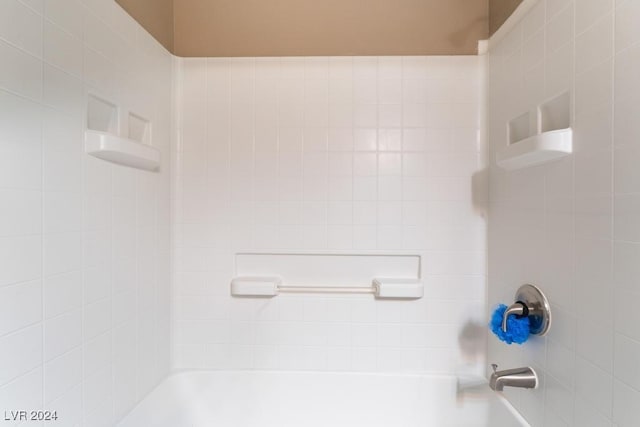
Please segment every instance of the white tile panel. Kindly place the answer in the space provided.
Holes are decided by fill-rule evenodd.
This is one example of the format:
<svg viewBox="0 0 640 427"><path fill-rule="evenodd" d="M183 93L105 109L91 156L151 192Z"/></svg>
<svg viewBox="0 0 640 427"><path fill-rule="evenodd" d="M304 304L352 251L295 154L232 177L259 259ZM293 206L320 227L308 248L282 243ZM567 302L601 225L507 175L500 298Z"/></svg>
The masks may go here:
<svg viewBox="0 0 640 427"><path fill-rule="evenodd" d="M450 366L427 365L418 360L429 345L453 350L457 344L445 336L454 335L468 318L448 317L448 326L427 326L440 320L428 314L428 306L389 305L378 312L379 302L358 298L317 299L306 297L281 297L265 306L227 297L234 253L251 250L389 252L409 250L426 258L423 268L435 295L445 295L455 302L463 296L446 289L459 283L459 291L475 299L484 288L484 219L471 208L468 182L479 169L481 147L478 143L478 58L360 57L354 58L187 59L181 60L181 145L175 147L181 154L176 210L183 213L175 220L177 248L176 324L179 339L174 343L177 367L211 366L283 369L398 370L406 359L405 371L448 371ZM462 202L427 209L426 200L460 200ZM450 273L475 275L455 282L441 275ZM402 325L413 326L426 334L403 334ZM215 113L205 126L210 111ZM216 295L215 303L206 295Z"/></svg>
<svg viewBox="0 0 640 427"><path fill-rule="evenodd" d="M638 337L638 318L630 303L638 294L637 282L640 274L635 266L637 233L634 223L635 199L638 192L637 163L637 66L636 25L640 10L634 1L592 0L579 1L547 0L539 2L539 7L546 7L547 21L541 28L546 40L544 60L546 94L550 97L567 90L572 94L574 105L575 154L563 163L531 169L524 174L502 173L491 163L489 249L489 305L504 301L520 283L534 282L547 292L556 315L549 337L535 341L544 343L547 362L539 367L545 378L543 385L531 394L545 400L540 416L523 407L523 413L535 425L633 425L633 407L638 404L636 382L628 370ZM534 93L517 90L517 82L527 78L518 61L526 48L522 35L539 14L534 10L490 51L489 154L504 145L504 126L513 116L514 106L535 104ZM531 361L536 348L528 343L518 350L497 344L489 346L488 360L518 365ZM530 230L536 224L543 224L547 234L538 239ZM543 183L543 192L533 192L532 183ZM519 401L515 396L508 396L518 407Z"/></svg>
<svg viewBox="0 0 640 427"><path fill-rule="evenodd" d="M102 422L118 419L139 400L136 359L118 359L118 372L110 370L117 352L111 350L111 332L115 321L122 323L139 315L143 307L152 308L157 323L140 329L130 328L134 340L120 343L143 353L154 370L146 370L141 382L145 391L168 372L170 352L157 350L169 340L169 262L158 262L154 257L160 252L165 260L169 252L170 168L149 176L131 172L123 182L114 165L85 158L82 153L87 93L91 91L120 106L123 113L130 110L149 119L160 133L151 139L169 159L172 58L120 8L108 0L85 2L70 0L9 0L0 4L0 54L4 60L0 76L0 186L5 214L0 229L0 306L0 338L4 348L0 371L0 401L9 408L39 409L44 402L60 410L62 424L75 425L94 416ZM133 236L133 251L121 251L123 257L112 263L112 239L121 245L124 228ZM113 407L108 398L98 405L92 399L130 388L133 371L133 395L125 393ZM118 310L111 310L111 277L118 278ZM83 346L87 371L101 372L100 381L91 381L83 371ZM137 252L136 237L143 228L147 236ZM116 203L115 197L127 197L132 203ZM138 286L144 303L137 306ZM145 334L151 339L137 341ZM156 282L155 276L166 278Z"/></svg>

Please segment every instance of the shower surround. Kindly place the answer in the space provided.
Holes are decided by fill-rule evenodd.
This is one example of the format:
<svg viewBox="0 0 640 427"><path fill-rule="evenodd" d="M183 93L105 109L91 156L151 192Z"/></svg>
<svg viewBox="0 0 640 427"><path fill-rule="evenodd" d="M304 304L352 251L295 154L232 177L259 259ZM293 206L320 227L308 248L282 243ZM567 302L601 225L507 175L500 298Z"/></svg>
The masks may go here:
<svg viewBox="0 0 640 427"><path fill-rule="evenodd" d="M66 425L114 425L171 372L184 369L310 371L273 374L318 376L320 371L410 374L483 374L487 361L505 368L531 364L540 375L541 387L535 391L506 390L506 396L532 425L633 425L640 400L640 378L633 374L640 350L637 312L639 235L638 114L640 54L640 6L636 0L524 0L517 19L492 37L487 56L431 57L174 58L111 0L3 0L0 5L0 58L0 338L0 411L52 409ZM413 301L377 301L368 296L279 296L274 299L232 298L228 292L238 253L403 254L420 256L425 298ZM506 122L567 91L571 95L574 153L557 162L512 172L500 170L493 159L506 144ZM144 172L102 161L83 153L89 94L118 106L116 134L128 136L129 113L151 121L151 145L161 151L160 171ZM519 347L506 346L490 336L485 357L486 303L512 302L514 290L527 281L543 287L551 302L554 319L550 334Z"/></svg>

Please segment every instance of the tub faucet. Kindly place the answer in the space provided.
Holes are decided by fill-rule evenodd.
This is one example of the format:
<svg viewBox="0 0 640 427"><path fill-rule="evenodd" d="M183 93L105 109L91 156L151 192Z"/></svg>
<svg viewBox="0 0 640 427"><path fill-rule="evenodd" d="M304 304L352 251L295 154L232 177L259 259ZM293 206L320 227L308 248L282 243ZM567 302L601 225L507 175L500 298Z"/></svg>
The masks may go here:
<svg viewBox="0 0 640 427"><path fill-rule="evenodd" d="M492 363L493 373L490 378L490 388L495 391L503 391L504 386L523 388L537 388L538 384L538 378L536 372L530 367L524 367L497 371L498 365Z"/></svg>

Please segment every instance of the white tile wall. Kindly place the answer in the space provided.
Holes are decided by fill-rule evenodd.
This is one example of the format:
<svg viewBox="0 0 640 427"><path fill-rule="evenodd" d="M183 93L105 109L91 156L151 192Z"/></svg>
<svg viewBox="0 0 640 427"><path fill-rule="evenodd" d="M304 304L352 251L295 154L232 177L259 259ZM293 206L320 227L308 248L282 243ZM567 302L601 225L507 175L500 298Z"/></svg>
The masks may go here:
<svg viewBox="0 0 640 427"><path fill-rule="evenodd" d="M169 304L170 262L169 233L170 149L173 58L111 0L58 0L36 1L2 0L0 8L0 246L0 410L58 409L59 425L111 425L124 414L169 371ZM122 106L122 113L130 109L153 122L153 144L163 151L164 163L161 173L137 172L83 155L86 95L90 90ZM121 119L121 131L126 134L126 123Z"/></svg>
<svg viewBox="0 0 640 427"><path fill-rule="evenodd" d="M460 335L484 330L485 237L483 147L479 134L481 66L479 57L322 57L302 58L183 59L178 73L180 130L175 149L175 199L174 368L308 369L312 370L450 372L459 369L481 370L484 359L483 337L461 350ZM301 251L362 253L407 251L422 255L426 298L409 302L375 301L367 297L280 297L270 300L233 299L228 295L235 253L243 251Z"/></svg>
<svg viewBox="0 0 640 427"><path fill-rule="evenodd" d="M618 426L637 426L637 409L640 405L640 384L635 376L640 340L637 310L630 306L640 296L638 262L640 254L638 196L638 108L640 56L639 9L635 0L540 0L522 21L503 39L491 47L489 81L489 150L491 159L506 142L506 122L546 99L567 90L572 92L574 108L573 118L575 153L561 162L509 173L502 171L491 161L490 176L489 277L489 305L508 302L519 284L533 282L542 287L550 298L554 314L552 330L546 339L535 338L521 347L507 346L489 337L489 361L507 367L531 364L542 374L543 387L531 392L507 391L508 397L533 425ZM536 48L539 39L545 39L545 49ZM531 86L540 87L535 91L526 90Z"/></svg>

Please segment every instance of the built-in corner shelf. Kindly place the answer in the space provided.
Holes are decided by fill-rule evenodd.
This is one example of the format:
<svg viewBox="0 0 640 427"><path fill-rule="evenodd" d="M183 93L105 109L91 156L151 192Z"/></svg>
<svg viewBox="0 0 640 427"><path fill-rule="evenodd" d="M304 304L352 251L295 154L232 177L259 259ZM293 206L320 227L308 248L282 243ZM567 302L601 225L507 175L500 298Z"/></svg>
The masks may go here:
<svg viewBox="0 0 640 427"><path fill-rule="evenodd" d="M130 112L128 116L128 138L119 136L119 117L117 105L90 92L87 98L87 129L85 135L85 152L97 158L125 166L152 171L158 169L160 165L160 151L150 145L151 139L150 122L142 117Z"/></svg>
<svg viewBox="0 0 640 427"><path fill-rule="evenodd" d="M497 165L507 170L515 170L538 165L559 159L572 153L573 132L570 126L570 93L566 92L542 104L536 109L535 113L526 113L511 120L508 124L508 145L496 153L496 161ZM533 128L534 132L529 131Z"/></svg>
<svg viewBox="0 0 640 427"><path fill-rule="evenodd" d="M110 133L91 130L87 130L85 136L85 152L95 157L118 164L135 168L153 171L158 169L160 162L160 151L155 148L133 140L116 136Z"/></svg>

